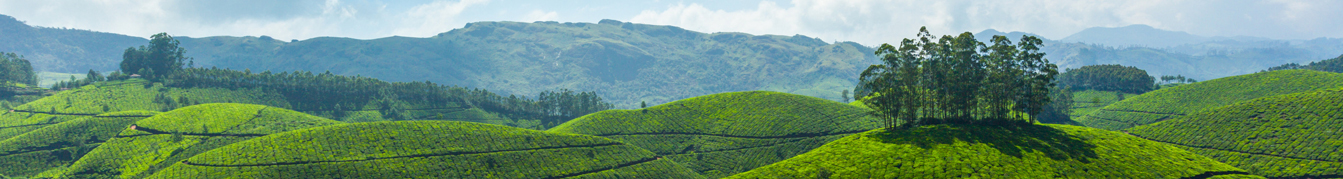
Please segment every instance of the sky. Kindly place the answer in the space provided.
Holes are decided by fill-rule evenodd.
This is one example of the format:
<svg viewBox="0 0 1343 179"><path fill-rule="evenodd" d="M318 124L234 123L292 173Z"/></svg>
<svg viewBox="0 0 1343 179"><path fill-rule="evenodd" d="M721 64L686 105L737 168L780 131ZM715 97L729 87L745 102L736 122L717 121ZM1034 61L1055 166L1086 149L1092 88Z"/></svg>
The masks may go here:
<svg viewBox="0 0 1343 179"><path fill-rule="evenodd" d="M596 23L604 18L637 23L677 26L700 32L744 32L753 34L806 35L828 41L853 41L868 45L898 41L913 36L919 27L926 26L934 34L950 34L994 29L1005 32L1018 31L1038 34L1049 39L1060 39L1089 27L1118 27L1142 23L1163 30L1182 31L1201 36L1248 36L1286 39L1343 38L1343 5L1343 1L1327 0L1005 0L979 1L871 0L772 0L639 1L621 0L564 1L544 0L408 0L386 1L357 0L19 0L0 0L0 14L8 15L35 26L82 29L144 37L160 32L166 32L175 36L270 36L277 39L304 39L325 36L371 39L392 36L428 37L478 21L547 21Z"/></svg>

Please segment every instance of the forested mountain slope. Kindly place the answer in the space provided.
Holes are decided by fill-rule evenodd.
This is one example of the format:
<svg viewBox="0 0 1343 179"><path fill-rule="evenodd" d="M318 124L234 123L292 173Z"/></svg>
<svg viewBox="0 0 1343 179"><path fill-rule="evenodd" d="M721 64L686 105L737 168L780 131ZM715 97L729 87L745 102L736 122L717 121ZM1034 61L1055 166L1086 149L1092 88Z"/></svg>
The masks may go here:
<svg viewBox="0 0 1343 179"><path fill-rule="evenodd" d="M431 81L436 83L488 89L501 94L534 95L541 91L565 88L581 91L596 91L620 108L633 108L642 101L658 104L695 96L734 91L762 90L779 91L837 100L841 90L853 88L857 71L876 62L869 47L879 44L831 43L804 36L755 35L740 33L700 33L675 27L628 23L609 20L598 23L514 22L479 22L428 38L392 37L365 40L335 37L323 37L294 41L260 37L177 37L198 66L272 72L302 70L351 76L360 75L390 81ZM1183 75L1202 80L1249 73L1287 63L1304 63L1343 54L1343 39L1322 39L1302 41L1229 39L1163 48L1135 47L1113 47L1084 43L1067 43L1046 40L1043 50L1048 53L1046 57L1064 69L1099 64L1117 64L1145 69L1154 75ZM114 71L124 49L147 42L144 38L91 31L32 27L7 16L0 22L1 36L15 36L0 41L0 51L25 53L38 71L83 73L89 70ZM981 33L980 38L998 34L1017 36L1029 33L1003 33Z"/></svg>
<svg viewBox="0 0 1343 179"><path fill-rule="evenodd" d="M1052 124L1037 125L1033 124L989 126L985 125L953 125L922 126L905 129L879 129L844 137L792 158L745 172L728 178L1184 178L1229 177L1262 178L1255 176L1246 176L1244 170L1184 150L1171 145L1145 140L1118 132L1083 127Z"/></svg>
<svg viewBox="0 0 1343 179"><path fill-rule="evenodd" d="M186 55L195 57L197 65L257 71L328 70L337 75L359 75L392 81L428 80L438 83L483 88L506 94L530 95L545 90L565 88L581 91L597 91L606 99L624 108L632 108L642 101L658 104L694 96L731 91L770 90L802 94L838 100L839 91L853 87L852 76L872 61L871 49L855 43L830 43L806 36L753 35L741 33L700 33L675 27L627 23L605 19L599 24L542 22L532 23L508 22L478 22L427 38L391 37L368 40L328 37L316 38L287 43L263 37L211 37L194 39L182 38L182 46L192 50Z"/></svg>
<svg viewBox="0 0 1343 179"><path fill-rule="evenodd" d="M602 111L572 120L548 131L593 135L604 137L641 147L680 163L710 178L724 177L786 159L805 152L842 137L880 127L878 120L867 115L870 110L859 107L812 97L775 92L752 91L714 94L691 98L642 109Z"/></svg>
<svg viewBox="0 0 1343 179"><path fill-rule="evenodd" d="M1089 127L1113 130L1118 130L1136 126L1150 124L1164 120L1177 118L1203 110L1214 108L1262 97L1343 87L1343 74L1306 70L1283 70L1228 77L1165 88L1131 97L1104 107L1075 120Z"/></svg>
<svg viewBox="0 0 1343 179"><path fill-rule="evenodd" d="M1153 140L1179 145L1188 150L1248 170L1253 174L1271 177L1320 178L1343 177L1343 143L1343 114L1343 89L1336 88L1326 90L1288 94L1261 98L1208 110L1169 120L1127 129L1133 135Z"/></svg>

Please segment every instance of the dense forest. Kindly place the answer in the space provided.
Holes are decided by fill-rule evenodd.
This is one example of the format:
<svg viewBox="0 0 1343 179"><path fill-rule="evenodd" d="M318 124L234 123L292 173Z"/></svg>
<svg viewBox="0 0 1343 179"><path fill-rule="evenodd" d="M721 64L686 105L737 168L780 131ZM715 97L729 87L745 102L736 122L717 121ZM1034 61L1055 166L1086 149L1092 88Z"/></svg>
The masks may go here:
<svg viewBox="0 0 1343 179"><path fill-rule="evenodd" d="M13 53L6 53L0 52L0 81L7 83L23 84L29 86L36 86L38 81L37 76L30 63L28 60L17 54Z"/></svg>
<svg viewBox="0 0 1343 179"><path fill-rule="evenodd" d="M1026 119L1032 123L1037 119L1031 116L1041 113L1051 101L1050 91L1055 86L1054 79L1057 74L1057 67L1044 58L1045 54L1039 51L1041 40L1033 36L1024 36L1014 45L1006 36L994 36L989 45L975 40L974 35L968 32L955 36L933 37L925 28L921 28L916 39L905 39L897 45L882 44L875 53L881 57L883 63L871 66L861 74L856 97L868 106L874 108L873 115L886 120L887 127L951 123L1000 123L1017 119Z"/></svg>
<svg viewBox="0 0 1343 179"><path fill-rule="evenodd" d="M1109 65L1094 65L1086 66L1076 69L1069 69L1058 77L1059 83L1066 87L1076 91L1090 90L1115 91L1129 93L1144 93L1148 91L1154 90L1154 78L1148 74L1145 70L1130 66L1125 66L1114 64Z"/></svg>
<svg viewBox="0 0 1343 179"><path fill-rule="evenodd" d="M544 124L552 126L585 114L613 108L612 104L606 102L594 92L580 92L563 89L542 91L534 98L512 95L504 96L482 89L470 89L462 87L441 85L426 81L408 82L388 82L364 76L341 76L328 72L318 73L299 71L274 73L269 71L254 73L249 70L239 71L214 67L206 68L189 66L194 63L185 54L186 49L179 46L180 42L166 33L155 34L148 46L133 47L126 50L120 70L109 73L105 76L91 69L84 79L59 82L53 86L53 90L73 88L101 81L142 78L176 88L256 88L281 94L289 101L295 111L355 111L367 109L376 109L387 119L399 120L422 119L426 116L411 116L405 111L415 108L441 108L462 107L455 104L465 104L467 108L478 108L494 112L507 118L540 120ZM161 95L156 101L165 104L164 111L200 103L185 97L175 98Z"/></svg>

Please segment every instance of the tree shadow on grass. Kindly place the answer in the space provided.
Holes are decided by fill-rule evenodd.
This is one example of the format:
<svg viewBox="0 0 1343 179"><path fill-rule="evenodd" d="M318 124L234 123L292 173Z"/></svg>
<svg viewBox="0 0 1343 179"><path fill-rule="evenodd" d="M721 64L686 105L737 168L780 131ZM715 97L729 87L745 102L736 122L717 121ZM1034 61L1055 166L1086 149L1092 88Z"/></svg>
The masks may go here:
<svg viewBox="0 0 1343 179"><path fill-rule="evenodd" d="M1090 159L1099 157L1094 151L1096 146L1061 130L1046 126L1026 124L984 125L960 124L938 125L886 130L882 132L872 133L872 137L878 138L885 143L914 145L924 149L929 149L937 145L954 143L956 141L964 141L973 145L981 143L986 144L1004 154L1020 158L1027 152L1040 152L1054 160L1075 160L1088 163Z"/></svg>

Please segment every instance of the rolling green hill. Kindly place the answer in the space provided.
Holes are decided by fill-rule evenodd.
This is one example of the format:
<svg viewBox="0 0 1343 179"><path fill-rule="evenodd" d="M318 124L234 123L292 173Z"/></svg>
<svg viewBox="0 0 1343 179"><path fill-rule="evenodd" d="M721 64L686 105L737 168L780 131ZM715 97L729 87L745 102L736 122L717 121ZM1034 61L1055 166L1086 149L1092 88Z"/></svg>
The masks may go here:
<svg viewBox="0 0 1343 179"><path fill-rule="evenodd" d="M1343 74L1327 72L1304 70L1281 70L1222 78L1161 89L1136 96L1108 105L1082 117L1073 119L1087 126L1110 130L1118 130L1141 125L1149 124L1182 116L1204 110L1262 97L1334 88L1343 86Z"/></svg>
<svg viewBox="0 0 1343 179"><path fill-rule="evenodd" d="M623 110L608 110L581 117L551 129L549 131L601 136L644 148L678 162L708 177L723 177L780 161L848 135L879 128L878 120L867 116L868 109L813 97L775 92L751 91L714 94L686 99L643 109Z"/></svg>
<svg viewBox="0 0 1343 179"><path fill-rule="evenodd" d="M65 173L66 177L83 178L144 178L163 168L200 153L234 143L270 134L306 128L338 124L340 122L309 115L285 109L249 104L211 103L186 107L166 112L135 122L136 129L124 129L113 138L81 158Z"/></svg>
<svg viewBox="0 0 1343 179"><path fill-rule="evenodd" d="M1195 178L1212 176L1244 174L1244 170L1184 150L1171 145L1145 140L1118 132L1066 125L1045 124L1040 125L979 126L971 125L938 125L891 131L880 129L845 137L798 156L736 175L729 178L828 178L1181 178ZM1238 176L1250 178L1257 176Z"/></svg>
<svg viewBox="0 0 1343 179"><path fill-rule="evenodd" d="M99 146L136 121L156 114L156 112L146 111L125 111L100 114L95 116L87 116L51 125L47 125L32 131L8 139L0 140L0 174L8 176L54 176L61 173L67 167Z"/></svg>
<svg viewBox="0 0 1343 179"><path fill-rule="evenodd" d="M55 124L85 116L90 116L108 112L133 110L162 111L168 108L163 102L154 100L160 95L176 99L187 98L192 104L207 103L229 102L259 104L271 106L289 107L283 97L257 89L195 88L186 89L178 88L166 88L141 79L131 79L133 80L105 82L65 91L28 103L14 107L13 111L0 114L0 140L8 138L38 129L44 126Z"/></svg>
<svg viewBox="0 0 1343 179"><path fill-rule="evenodd" d="M1343 130L1343 102L1343 89L1337 88L1326 90L1298 93L1261 98L1191 114L1183 117L1126 129L1135 136L1182 146L1188 150L1248 170L1253 174L1271 177L1320 178L1343 177Z"/></svg>
<svg viewBox="0 0 1343 179"><path fill-rule="evenodd" d="M149 178L199 178L213 176L226 176L248 178L462 178L468 177L549 178L575 177L580 178L700 178L696 174L674 162L637 147L600 137L539 131L487 124L451 121L401 121L388 122L357 123L299 130L265 136L215 149L190 158L161 171Z"/></svg>
<svg viewBox="0 0 1343 179"><path fill-rule="evenodd" d="M1122 98L1134 97L1138 94L1106 91L1086 90L1086 91L1073 92L1073 98L1072 113L1069 114L1070 117L1076 119L1096 111L1101 108L1122 100Z"/></svg>

